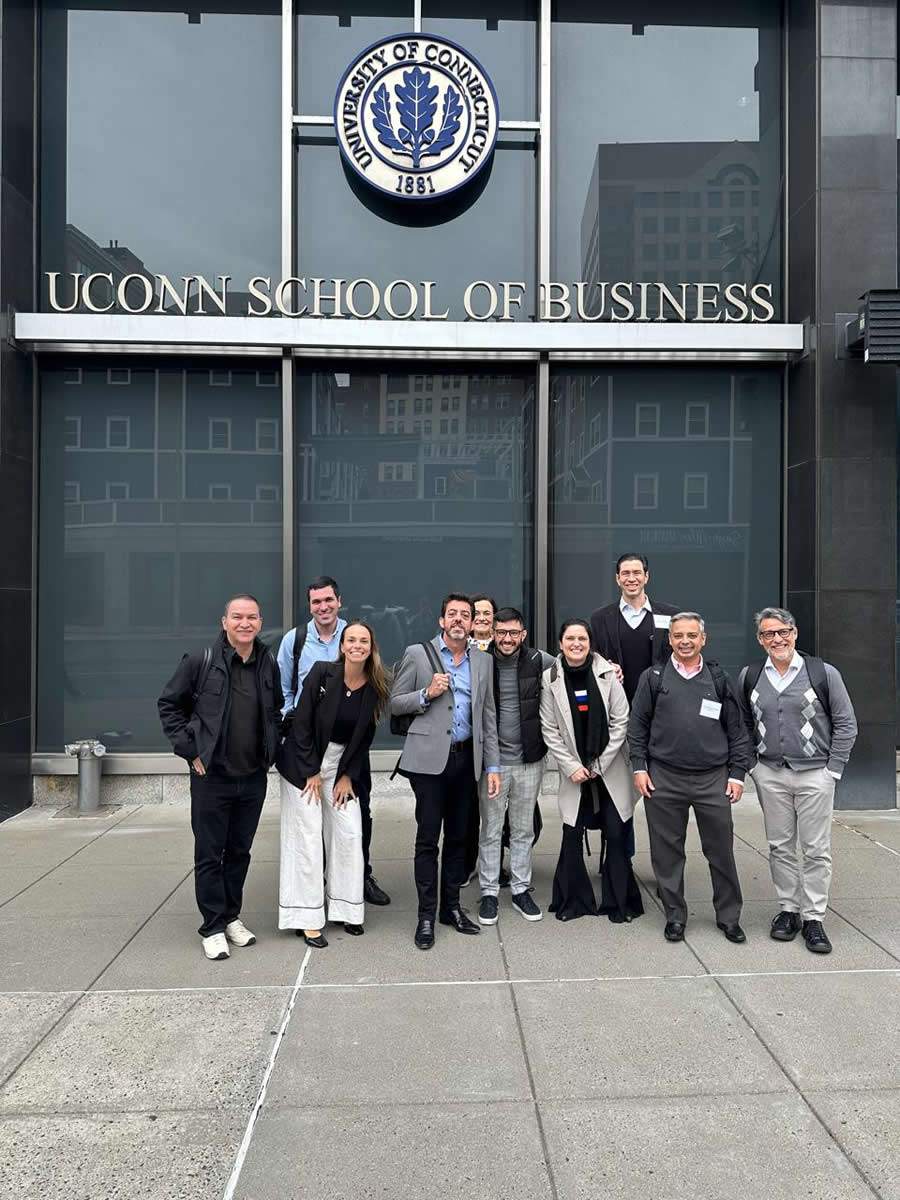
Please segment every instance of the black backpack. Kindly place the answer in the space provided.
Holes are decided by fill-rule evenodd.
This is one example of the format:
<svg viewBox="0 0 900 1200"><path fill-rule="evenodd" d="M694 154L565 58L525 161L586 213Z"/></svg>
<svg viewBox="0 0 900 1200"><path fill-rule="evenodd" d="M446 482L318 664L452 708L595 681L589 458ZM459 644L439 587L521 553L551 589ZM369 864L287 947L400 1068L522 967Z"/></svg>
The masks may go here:
<svg viewBox="0 0 900 1200"><path fill-rule="evenodd" d="M830 695L828 679L824 661L820 658L800 652L804 661L811 686L817 697L826 715L830 718ZM747 667L743 683L743 690L747 708L752 709L750 696L760 677L765 666L765 662L759 664L754 664Z"/></svg>
<svg viewBox="0 0 900 1200"><path fill-rule="evenodd" d="M408 714L396 716L392 714L390 718L390 731L392 735L405 737L411 725L417 714ZM435 673L444 673L442 665L431 642L422 642L418 644L424 649L427 658ZM395 678L400 663L394 665L393 674Z"/></svg>

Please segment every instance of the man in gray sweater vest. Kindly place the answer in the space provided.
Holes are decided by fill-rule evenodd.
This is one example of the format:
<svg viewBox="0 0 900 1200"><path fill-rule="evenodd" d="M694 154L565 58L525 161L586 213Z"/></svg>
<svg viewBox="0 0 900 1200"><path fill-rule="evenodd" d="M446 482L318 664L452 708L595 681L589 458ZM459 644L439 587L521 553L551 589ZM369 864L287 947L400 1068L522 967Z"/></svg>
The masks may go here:
<svg viewBox="0 0 900 1200"><path fill-rule="evenodd" d="M703 851L709 865L717 924L729 941L741 943L747 939L740 925L742 897L734 856L731 805L740 799L749 758L749 741L737 696L730 680L716 664L704 662L702 651L706 641L704 622L696 612L673 615L668 633L672 654L664 664L648 668L641 677L633 700L628 730L628 741L635 784L644 799L650 843L651 859L666 917L665 936L668 941L683 941L687 916L684 894L685 839L690 809L693 808Z"/></svg>
<svg viewBox="0 0 900 1200"><path fill-rule="evenodd" d="M808 949L815 953L830 954L832 947L823 927L831 876L831 828L835 783L840 778L858 733L852 702L838 670L819 659L802 656L796 651L797 627L793 615L785 609L770 607L755 615L757 638L768 656L763 666L746 666L740 674L739 691L756 762L752 774L763 813L770 854L770 870L780 906L769 933L773 939L790 942L801 929Z"/></svg>

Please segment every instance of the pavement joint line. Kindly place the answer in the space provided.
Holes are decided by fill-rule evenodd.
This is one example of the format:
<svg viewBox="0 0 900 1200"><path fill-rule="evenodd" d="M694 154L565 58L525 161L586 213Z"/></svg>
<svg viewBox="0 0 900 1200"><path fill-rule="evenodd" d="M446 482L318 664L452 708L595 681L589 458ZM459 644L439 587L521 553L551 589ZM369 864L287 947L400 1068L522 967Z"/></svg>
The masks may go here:
<svg viewBox="0 0 900 1200"><path fill-rule="evenodd" d="M538 1131L543 1158L552 1200L559 1200L559 1193L556 1182L547 1135L544 1126L522 1021L515 989L509 978L509 967L501 928L498 924L496 928L497 937L518 1034L526 1072L530 1094L531 1105Z"/></svg>
<svg viewBox="0 0 900 1200"><path fill-rule="evenodd" d="M65 1020L81 999L83 993L69 991L61 993L48 993L50 994L68 996L72 997L71 1003L66 1006L56 1019L34 1045L29 1048L11 1068L0 1075L0 1093L12 1079L34 1052L59 1026ZM0 993L0 995L8 995L17 993Z"/></svg>
<svg viewBox="0 0 900 1200"><path fill-rule="evenodd" d="M864 1186L868 1188L878 1200L886 1199L870 1180L859 1164L844 1149L830 1129L790 1070L783 1063L757 1027L750 1019L722 982L723 976L715 978L715 984L739 1018L782 1074L837 1151L860 1178ZM865 971L847 971L854 974L863 973ZM828 972L816 970L815 974L823 974Z"/></svg>
<svg viewBox="0 0 900 1200"><path fill-rule="evenodd" d="M0 902L0 909L13 901L40 882L45 879L60 867L68 863L89 846L93 844L118 825L124 822L130 814L125 814L114 821L106 828L97 833L96 837L92 838L79 847L69 856L56 863L47 870L27 884L17 892Z"/></svg>
<svg viewBox="0 0 900 1200"><path fill-rule="evenodd" d="M228 1181L223 1196L223 1200L232 1200L234 1195L252 1138L258 1117L264 1103L269 1081L294 1008L297 996L302 985L306 970L311 957L311 948L308 947L302 961L276 1037L270 1053L269 1059L253 1109L251 1113Z"/></svg>
<svg viewBox="0 0 900 1200"><path fill-rule="evenodd" d="M845 824L840 821L834 821L839 827L849 831L866 841L895 856L900 858L900 851L884 844L869 835L862 830L850 825Z"/></svg>
<svg viewBox="0 0 900 1200"><path fill-rule="evenodd" d="M893 952L874 937L841 913L830 900L827 907L841 919L873 945L896 961L900 961L900 956ZM850 826L844 824L837 820L832 822L839 827L860 835L864 840L900 857L900 852L885 846ZM770 857L757 847L751 846L754 851L768 863L770 863ZM735 837L749 845L744 839L735 833ZM864 899L879 899L874 897L865 897ZM842 902L837 897L837 903ZM863 897L856 897L856 899L863 899Z"/></svg>

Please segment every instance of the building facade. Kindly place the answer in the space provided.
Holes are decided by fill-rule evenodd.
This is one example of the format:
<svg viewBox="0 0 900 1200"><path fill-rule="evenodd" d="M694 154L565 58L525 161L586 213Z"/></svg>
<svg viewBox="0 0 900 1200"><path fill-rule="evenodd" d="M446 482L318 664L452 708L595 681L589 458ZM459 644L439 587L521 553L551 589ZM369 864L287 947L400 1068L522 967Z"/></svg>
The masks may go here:
<svg viewBox="0 0 900 1200"><path fill-rule="evenodd" d="M248 589L259 597L271 641L305 615L305 580L324 572L340 579L346 613L370 619L387 662L434 630L436 605L447 589L484 590L525 610L534 642L552 648L558 621L611 600L614 562L623 550L648 554L652 595L705 613L711 654L731 671L758 654L751 617L760 606L783 602L798 616L801 645L841 668L856 703L861 733L838 803L863 809L896 805L897 369L852 357L846 333L864 292L897 287L897 3L819 0L594 0L237 1L200 7L70 0L2 0L0 128L0 486L6 530L0 591L5 669L0 686L0 806L21 808L56 775L72 771L64 743L95 735L109 748L108 772L162 781L177 769L160 732L154 700L180 654L210 639L226 595Z"/></svg>

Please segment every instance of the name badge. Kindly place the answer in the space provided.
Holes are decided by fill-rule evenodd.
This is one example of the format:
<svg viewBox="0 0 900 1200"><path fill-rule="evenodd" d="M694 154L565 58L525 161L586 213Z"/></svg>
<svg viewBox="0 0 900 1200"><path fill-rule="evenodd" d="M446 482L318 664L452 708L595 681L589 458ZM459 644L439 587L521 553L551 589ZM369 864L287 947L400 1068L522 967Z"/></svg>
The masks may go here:
<svg viewBox="0 0 900 1200"><path fill-rule="evenodd" d="M705 699L701 701L700 712L700 716L713 719L719 719L721 712L721 703L711 700Z"/></svg>
<svg viewBox="0 0 900 1200"><path fill-rule="evenodd" d="M669 629L671 622L671 617L672 616L654 613L653 615L654 625L656 629Z"/></svg>

